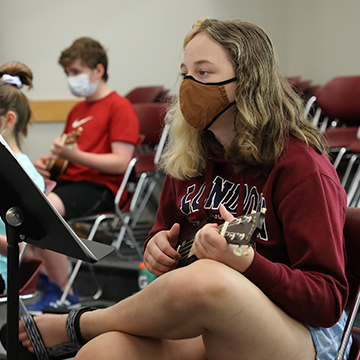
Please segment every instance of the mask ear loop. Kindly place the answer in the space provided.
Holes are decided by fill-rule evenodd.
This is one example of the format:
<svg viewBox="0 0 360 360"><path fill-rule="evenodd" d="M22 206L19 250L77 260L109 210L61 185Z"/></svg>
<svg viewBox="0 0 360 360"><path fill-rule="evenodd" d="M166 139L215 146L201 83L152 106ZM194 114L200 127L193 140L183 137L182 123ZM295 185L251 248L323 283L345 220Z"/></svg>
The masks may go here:
<svg viewBox="0 0 360 360"><path fill-rule="evenodd" d="M231 78L227 80L221 81L223 82L218 82L204 83L202 84L209 85L217 85L219 86L228 84L232 82L237 81L237 77L232 77L234 78Z"/></svg>
<svg viewBox="0 0 360 360"><path fill-rule="evenodd" d="M232 106L235 105L235 101L233 101L230 103L215 116L211 121L203 130L204 131L208 129L220 116Z"/></svg>
<svg viewBox="0 0 360 360"><path fill-rule="evenodd" d="M203 85L218 86L225 85L235 81L237 81L237 79L236 77L230 78L230 79L219 82L215 82L205 83L195 79L192 75L186 75L183 77L183 81L184 80L188 79Z"/></svg>

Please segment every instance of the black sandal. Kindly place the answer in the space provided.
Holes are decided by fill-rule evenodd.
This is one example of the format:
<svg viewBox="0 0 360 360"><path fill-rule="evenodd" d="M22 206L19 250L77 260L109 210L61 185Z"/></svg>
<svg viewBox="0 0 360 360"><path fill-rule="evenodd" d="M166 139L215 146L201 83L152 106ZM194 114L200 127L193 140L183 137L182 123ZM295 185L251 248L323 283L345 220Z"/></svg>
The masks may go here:
<svg viewBox="0 0 360 360"><path fill-rule="evenodd" d="M96 308L84 307L82 308L71 310L66 321L66 329L70 342L65 344L60 345L49 348L46 348L43 342L42 338L34 320L32 315L27 315L21 317L21 318L30 341L35 351L35 354L25 349L20 341L19 346L20 358L23 360L35 360L66 359L75 355L78 351L86 342L81 335L79 324L81 315L85 312L94 310ZM1 330L1 342L5 349L7 345L6 335L7 329L6 323Z"/></svg>

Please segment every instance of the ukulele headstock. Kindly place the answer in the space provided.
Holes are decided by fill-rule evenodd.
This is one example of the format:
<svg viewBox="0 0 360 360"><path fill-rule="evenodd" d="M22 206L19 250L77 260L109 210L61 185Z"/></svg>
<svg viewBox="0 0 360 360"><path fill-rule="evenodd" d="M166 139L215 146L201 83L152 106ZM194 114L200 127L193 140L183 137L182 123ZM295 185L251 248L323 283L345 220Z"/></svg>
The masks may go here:
<svg viewBox="0 0 360 360"><path fill-rule="evenodd" d="M262 227L264 222L266 209L263 209L259 212L253 212L247 215L244 215L237 218L230 222L225 222L221 227L221 235L225 237L226 241L230 244L240 245L249 245L254 247L257 236Z"/></svg>
<svg viewBox="0 0 360 360"><path fill-rule="evenodd" d="M64 144L66 145L70 145L76 143L83 129L84 128L80 127L70 133L67 134L65 140Z"/></svg>

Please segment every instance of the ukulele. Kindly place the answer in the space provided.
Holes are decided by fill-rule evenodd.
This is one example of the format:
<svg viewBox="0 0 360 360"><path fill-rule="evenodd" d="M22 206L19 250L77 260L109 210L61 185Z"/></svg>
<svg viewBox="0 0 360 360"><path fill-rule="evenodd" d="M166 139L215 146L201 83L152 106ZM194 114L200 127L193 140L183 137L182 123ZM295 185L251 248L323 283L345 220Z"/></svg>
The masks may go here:
<svg viewBox="0 0 360 360"><path fill-rule="evenodd" d="M47 164L47 169L50 173L50 179L56 181L60 175L64 173L68 164L69 161L65 159L59 158L52 158ZM61 139L61 143L69 148L71 148L75 146L80 135L83 129L84 128L80 127L70 133L66 134L63 135Z"/></svg>
<svg viewBox="0 0 360 360"><path fill-rule="evenodd" d="M266 209L265 208L258 212L253 212L248 215L244 215L234 219L230 222L225 221L222 225L219 225L220 235L224 236L224 237L228 243L238 245L233 251L236 256L248 255L250 247L255 247L255 241L262 227L264 222ZM187 265L197 260L196 256L193 253L193 245L195 238L193 235L191 238L183 241L180 240L177 250L180 253L181 257L177 265L177 268ZM240 249L242 245L248 245L248 248L244 252Z"/></svg>

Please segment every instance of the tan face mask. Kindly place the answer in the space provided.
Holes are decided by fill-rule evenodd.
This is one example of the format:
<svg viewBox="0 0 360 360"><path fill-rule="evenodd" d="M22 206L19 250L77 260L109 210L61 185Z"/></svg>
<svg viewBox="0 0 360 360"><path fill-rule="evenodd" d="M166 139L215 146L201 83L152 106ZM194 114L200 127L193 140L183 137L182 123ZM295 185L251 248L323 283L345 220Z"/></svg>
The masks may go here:
<svg viewBox="0 0 360 360"><path fill-rule="evenodd" d="M179 94L180 107L182 114L187 122L196 129L201 130L206 130L212 125L217 118L233 105L236 103L234 101L230 103L224 85L236 81L236 77L230 79L222 82L214 83L203 83L195 79L191 76L185 76L183 81L180 87Z"/></svg>

